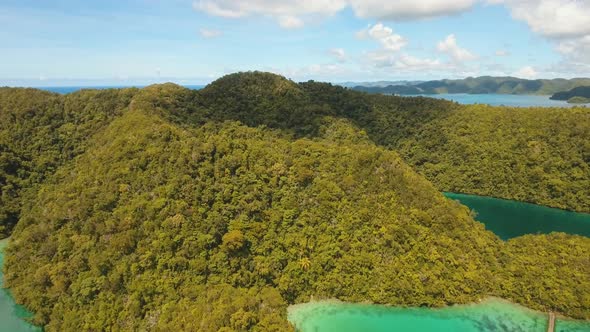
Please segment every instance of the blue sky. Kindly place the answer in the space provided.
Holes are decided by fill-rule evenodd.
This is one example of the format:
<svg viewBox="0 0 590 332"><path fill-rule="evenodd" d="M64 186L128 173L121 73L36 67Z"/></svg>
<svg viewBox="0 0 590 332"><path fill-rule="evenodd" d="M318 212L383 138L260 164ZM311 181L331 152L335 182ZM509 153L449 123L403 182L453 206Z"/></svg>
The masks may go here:
<svg viewBox="0 0 590 332"><path fill-rule="evenodd" d="M590 1L560 0L406 0L391 1L369 0L118 0L85 1L81 0L0 0L0 85L48 86L53 85L125 85L172 81L183 84L203 84L230 72L249 70L262 70L276 72L298 81L311 79L336 82L357 81L456 78L485 75L509 75L530 78L575 77L590 76Z"/></svg>

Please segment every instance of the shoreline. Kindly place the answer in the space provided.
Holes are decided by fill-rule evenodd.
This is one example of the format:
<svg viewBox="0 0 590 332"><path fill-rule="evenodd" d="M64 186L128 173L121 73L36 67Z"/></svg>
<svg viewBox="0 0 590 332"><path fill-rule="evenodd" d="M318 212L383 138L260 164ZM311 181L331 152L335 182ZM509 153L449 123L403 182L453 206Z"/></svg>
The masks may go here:
<svg viewBox="0 0 590 332"><path fill-rule="evenodd" d="M520 312L528 316L533 316L539 319L545 319L549 321L550 316L554 315L555 319L564 322L572 324L582 324L590 326L590 320L585 320L575 319L554 311L541 311L533 309L500 297L492 296L488 296L477 301L463 304L455 304L438 307L418 307L398 305L378 304L367 302L354 303L342 301L336 298L317 300L312 300L308 302L295 304L288 306L287 313L289 322L295 327L297 327L296 323L301 324L310 316L308 312L316 310L327 309L339 310L333 307L341 306L342 311L352 308L362 310L374 310L381 314L398 314L404 311L412 312L429 311L434 315L448 315L452 314L451 310L457 310L459 313L462 310L468 310L485 309L485 306L500 306L504 305L512 308L515 313ZM298 319L300 315L305 319Z"/></svg>
<svg viewBox="0 0 590 332"><path fill-rule="evenodd" d="M505 198L478 194L461 192L440 191L447 199L457 200L446 196L448 194L455 195L474 196L484 198L488 198L500 200L504 201L521 203L526 204L532 205L540 207L544 207L561 211L570 213L583 214L590 216L590 212L570 210L552 206L548 205L539 204L534 202Z"/></svg>

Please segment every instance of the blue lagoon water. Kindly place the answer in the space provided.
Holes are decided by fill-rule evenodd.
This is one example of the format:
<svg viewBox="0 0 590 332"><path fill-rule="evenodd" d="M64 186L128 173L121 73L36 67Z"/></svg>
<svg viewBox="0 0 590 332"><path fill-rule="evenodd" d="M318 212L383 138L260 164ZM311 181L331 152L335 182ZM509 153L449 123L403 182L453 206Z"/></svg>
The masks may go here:
<svg viewBox="0 0 590 332"><path fill-rule="evenodd" d="M422 96L440 99L444 99L454 101L463 104L486 104L494 106L529 107L571 107L576 106L565 101L552 100L548 98L551 96L541 95L521 95L499 94L426 94L422 95L412 95L415 96Z"/></svg>
<svg viewBox="0 0 590 332"><path fill-rule="evenodd" d="M548 319L547 314L529 309L500 299L489 299L478 304L460 305L438 309L428 308L408 308L334 302L316 302L294 305L289 307L288 318L298 332L474 332L546 332ZM555 332L590 332L590 322L557 319Z"/></svg>
<svg viewBox="0 0 590 332"><path fill-rule="evenodd" d="M575 234L590 237L590 214L573 212L522 202L482 196L453 193L443 193L446 197L458 201L477 213L475 219L483 223L487 229L498 235L501 239L506 240L516 237L528 234L547 234L553 232L562 232L570 234Z"/></svg>

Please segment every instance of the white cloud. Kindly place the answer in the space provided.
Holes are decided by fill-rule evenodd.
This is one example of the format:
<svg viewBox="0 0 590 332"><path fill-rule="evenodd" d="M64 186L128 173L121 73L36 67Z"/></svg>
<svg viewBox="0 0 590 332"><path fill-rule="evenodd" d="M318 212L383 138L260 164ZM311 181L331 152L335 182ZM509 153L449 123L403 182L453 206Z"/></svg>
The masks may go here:
<svg viewBox="0 0 590 332"><path fill-rule="evenodd" d="M449 69L452 65L447 63L443 63L438 59L420 58L406 54L396 54L382 50L377 50L379 51L365 52L363 60L371 68L381 71L389 69L406 72L422 72L427 71Z"/></svg>
<svg viewBox="0 0 590 332"><path fill-rule="evenodd" d="M394 57L390 52L383 50L376 50L378 51L365 52L363 59L372 67L379 68L389 67L393 65L394 61Z"/></svg>
<svg viewBox="0 0 590 332"><path fill-rule="evenodd" d="M347 7L347 0L283 0L279 1L273 0L197 0L193 2L193 8L199 11L202 11L210 15L228 18L238 18L259 15L270 17L276 20L282 27L289 28L296 28L304 25L304 21L301 16L312 15L330 16Z"/></svg>
<svg viewBox="0 0 590 332"><path fill-rule="evenodd" d="M513 74L515 75L514 76L521 78L532 79L538 76L538 74L536 70L531 66L526 66L521 68Z"/></svg>
<svg viewBox="0 0 590 332"><path fill-rule="evenodd" d="M339 62L345 62L347 59L346 52L341 48L333 48L328 51L329 54L333 57Z"/></svg>
<svg viewBox="0 0 590 332"><path fill-rule="evenodd" d="M509 56L510 54L510 52L506 50L497 50L495 53L496 56L500 57Z"/></svg>
<svg viewBox="0 0 590 332"><path fill-rule="evenodd" d="M332 80L336 78L344 78L350 75L350 69L344 66L337 64L313 64L307 66L283 68L272 68L274 67L261 68L261 70L278 73L284 76L297 81L304 81L312 79L317 80Z"/></svg>
<svg viewBox="0 0 590 332"><path fill-rule="evenodd" d="M299 18L295 16L281 16L279 17L278 18L278 22L281 27L289 29L293 29L300 28L304 26L304 22Z"/></svg>
<svg viewBox="0 0 590 332"><path fill-rule="evenodd" d="M431 59L423 58L425 59L415 57L405 54L404 54L396 58L394 62L394 67L398 69L406 70L410 69L411 70L425 70L440 69L444 65L437 59Z"/></svg>
<svg viewBox="0 0 590 332"><path fill-rule="evenodd" d="M579 63L584 63L590 66L590 34L583 37L571 39L564 40L560 41L557 47L558 52L564 55L565 58L572 62Z"/></svg>
<svg viewBox="0 0 590 332"><path fill-rule="evenodd" d="M465 11L471 8L477 0L399 0L393 1L375 0L250 0L194 0L193 5L194 10L202 11L210 15L228 18L238 18L257 15L272 17L283 27L290 28L303 26L306 17L310 15L329 16L337 13L347 8L351 8L356 16L363 18L390 20L409 20L427 18L454 14Z"/></svg>
<svg viewBox="0 0 590 332"><path fill-rule="evenodd" d="M348 0L356 15L362 18L373 18L385 20L406 20L426 18L455 14L470 9L477 0L392 0L388 1L380 0Z"/></svg>
<svg viewBox="0 0 590 332"><path fill-rule="evenodd" d="M535 32L547 38L556 45L556 50L563 55L563 61L553 67L586 69L590 67L590 0L486 0L491 4L503 4L510 9L512 15L515 19L523 21Z"/></svg>
<svg viewBox="0 0 590 332"><path fill-rule="evenodd" d="M384 49L390 51L398 51L403 48L407 44L407 40L400 35L399 34L395 34L391 28L383 25L382 23L378 23L358 32L356 37L363 38L370 38L375 40L379 42Z"/></svg>
<svg viewBox="0 0 590 332"><path fill-rule="evenodd" d="M221 36L223 33L221 31L213 29L201 28L199 31L199 35L204 38L210 39L211 38L215 38Z"/></svg>
<svg viewBox="0 0 590 332"><path fill-rule="evenodd" d="M524 21L528 24L533 31L551 38L578 37L590 34L590 1L586 0L488 0L488 2L493 4L502 3L510 9L512 16L516 19Z"/></svg>
<svg viewBox="0 0 590 332"><path fill-rule="evenodd" d="M437 51L448 54L453 60L457 62L461 62L473 60L478 58L466 49L460 47L457 43L455 35L451 34L446 37L445 40L441 41L437 44Z"/></svg>

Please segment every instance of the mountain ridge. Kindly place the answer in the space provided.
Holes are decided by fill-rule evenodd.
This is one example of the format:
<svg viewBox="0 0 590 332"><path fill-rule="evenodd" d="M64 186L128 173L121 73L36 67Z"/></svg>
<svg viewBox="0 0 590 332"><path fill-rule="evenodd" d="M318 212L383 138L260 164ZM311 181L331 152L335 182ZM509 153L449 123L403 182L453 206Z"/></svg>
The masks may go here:
<svg viewBox="0 0 590 332"><path fill-rule="evenodd" d="M543 109L548 118L540 122L535 109L519 110L497 107L469 107L430 98L371 95L312 81L298 84L276 75L251 72L230 75L199 92L170 83L138 89L78 92L71 96L43 95L37 100L33 90L0 90L0 116L11 121L0 122L0 146L10 148L11 154L2 154L2 161L22 157L32 171L15 173L11 163L1 163L0 174L15 178L24 191L15 197L20 214L6 252L5 279L17 301L35 313L34 321L49 331L80 330L287 331L286 305L324 298L395 305L437 307L458 303L471 303L489 295L503 297L534 309L558 312L571 317L590 319L588 302L590 239L566 234L530 235L504 242L476 221L467 208L439 193L448 185L521 196L521 189L539 201L584 208L590 199L569 200L587 190L589 149L588 109ZM522 178L524 189L507 186L516 178ZM36 174L50 162L54 169Z"/></svg>
<svg viewBox="0 0 590 332"><path fill-rule="evenodd" d="M431 94L454 93L483 94L495 93L502 94L520 94L551 95L557 92L574 88L579 86L590 85L590 78L580 78L564 79L560 78L552 79L537 79L531 80L507 76L503 77L483 76L478 77L470 77L463 79L448 79L427 81L409 85L390 85L383 87L367 86L359 85L351 88L355 90L372 93L409 95L407 94Z"/></svg>

